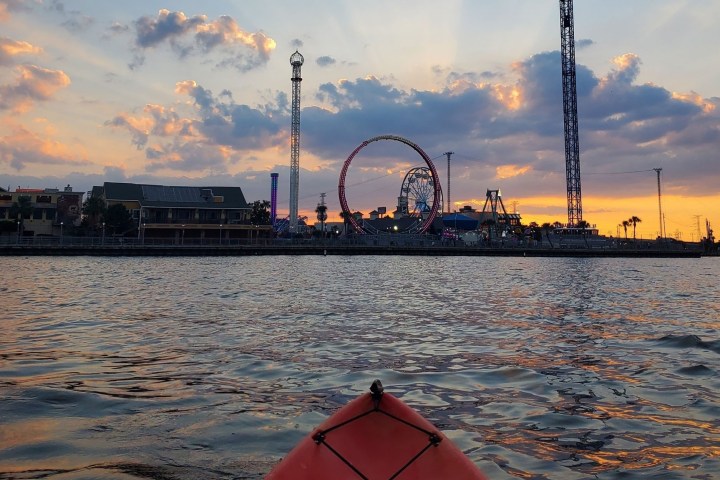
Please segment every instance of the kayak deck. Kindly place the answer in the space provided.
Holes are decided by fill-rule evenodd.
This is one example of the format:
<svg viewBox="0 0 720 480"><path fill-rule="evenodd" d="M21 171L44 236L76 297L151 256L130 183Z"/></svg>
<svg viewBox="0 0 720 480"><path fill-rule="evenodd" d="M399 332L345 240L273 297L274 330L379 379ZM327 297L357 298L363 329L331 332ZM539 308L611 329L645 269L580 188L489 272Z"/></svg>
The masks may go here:
<svg viewBox="0 0 720 480"><path fill-rule="evenodd" d="M384 393L381 383L376 380L371 388L372 392L361 395L332 415L299 443L273 470L265 479L270 480L291 479L295 480L352 479L379 480L406 479L428 480L451 479L485 479L479 469L440 431L413 409L389 393Z"/></svg>

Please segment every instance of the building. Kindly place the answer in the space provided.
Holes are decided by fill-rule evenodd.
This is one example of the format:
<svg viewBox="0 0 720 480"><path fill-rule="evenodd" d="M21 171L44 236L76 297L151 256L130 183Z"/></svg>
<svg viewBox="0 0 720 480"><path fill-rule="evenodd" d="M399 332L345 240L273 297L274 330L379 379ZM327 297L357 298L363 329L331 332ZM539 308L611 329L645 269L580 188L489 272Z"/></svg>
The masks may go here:
<svg viewBox="0 0 720 480"><path fill-rule="evenodd" d="M52 188L37 189L31 188L18 188L13 192L0 189L0 221L13 222L17 225L17 234L25 237L58 235L62 234L63 226L80 226L84 192L73 191L72 186L68 185L64 189ZM21 222L19 223L21 212L15 213L15 211L22 202L21 197L28 197L30 207Z"/></svg>
<svg viewBox="0 0 720 480"><path fill-rule="evenodd" d="M101 186L95 186L92 191L92 196L101 198L108 208L117 204L125 206L132 216L138 237L143 240L155 238L164 239L172 238L177 243L190 244L209 243L234 239L255 238L268 235L272 230L271 225L253 225L250 219L251 209L246 200L240 187L201 187L152 185L128 183L106 182Z"/></svg>

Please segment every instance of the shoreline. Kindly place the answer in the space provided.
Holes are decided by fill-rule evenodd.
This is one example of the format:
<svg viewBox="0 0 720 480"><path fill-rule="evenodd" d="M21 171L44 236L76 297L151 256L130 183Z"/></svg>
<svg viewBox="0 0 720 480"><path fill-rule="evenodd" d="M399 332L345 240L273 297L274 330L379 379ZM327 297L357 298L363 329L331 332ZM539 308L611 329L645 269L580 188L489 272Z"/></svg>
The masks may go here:
<svg viewBox="0 0 720 480"><path fill-rule="evenodd" d="M200 246L194 245L66 245L0 245L0 256L110 256L114 257L139 256L244 256L267 255L279 256L290 255L341 255L350 256L367 255L386 256L391 255L414 256L488 256L541 257L612 257L635 258L697 258L710 255L699 250L693 250L597 248L502 247L402 246L346 245L233 245L229 246L209 245Z"/></svg>

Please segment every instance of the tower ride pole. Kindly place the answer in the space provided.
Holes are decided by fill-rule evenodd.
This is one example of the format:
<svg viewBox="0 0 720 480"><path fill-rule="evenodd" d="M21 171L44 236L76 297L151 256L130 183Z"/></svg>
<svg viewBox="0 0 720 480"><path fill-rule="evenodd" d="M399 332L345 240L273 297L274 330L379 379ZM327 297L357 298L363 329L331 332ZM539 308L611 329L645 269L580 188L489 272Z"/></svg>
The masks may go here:
<svg viewBox="0 0 720 480"><path fill-rule="evenodd" d="M452 213L451 205L452 207L451 198L451 194L450 190L451 182L451 156L454 152L449 151L444 153L447 157L447 213L450 214Z"/></svg>
<svg viewBox="0 0 720 480"><path fill-rule="evenodd" d="M581 182L579 158L579 144L577 102L575 51L573 5L573 0L560 0L561 45L562 67L563 101L566 173L568 212L568 226L572 227L578 224L582 219Z"/></svg>

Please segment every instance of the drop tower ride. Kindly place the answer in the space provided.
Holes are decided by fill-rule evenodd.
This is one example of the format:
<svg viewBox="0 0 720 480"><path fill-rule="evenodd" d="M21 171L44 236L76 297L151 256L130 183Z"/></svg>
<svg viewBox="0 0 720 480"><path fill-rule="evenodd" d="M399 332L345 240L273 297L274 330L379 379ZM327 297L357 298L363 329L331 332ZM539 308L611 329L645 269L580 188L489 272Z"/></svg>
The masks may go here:
<svg viewBox="0 0 720 480"><path fill-rule="evenodd" d="M582 219L581 182L579 156L579 145L576 76L573 4L573 0L560 0L561 47L564 125L567 194L568 210L568 227L575 227Z"/></svg>
<svg viewBox="0 0 720 480"><path fill-rule="evenodd" d="M289 221L289 231L292 235L298 232L298 209L299 187L299 148L300 126L300 97L301 67L304 62L303 56L297 51L290 56L290 63L292 67L292 93L291 116L291 153L290 176Z"/></svg>

